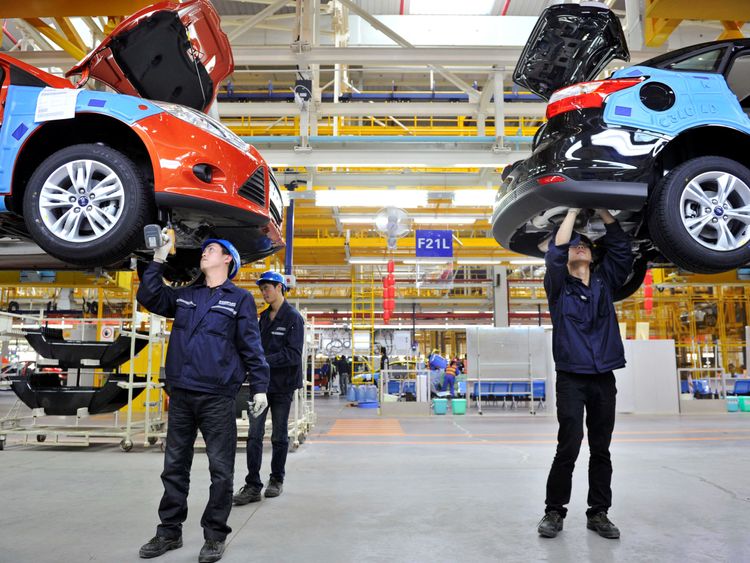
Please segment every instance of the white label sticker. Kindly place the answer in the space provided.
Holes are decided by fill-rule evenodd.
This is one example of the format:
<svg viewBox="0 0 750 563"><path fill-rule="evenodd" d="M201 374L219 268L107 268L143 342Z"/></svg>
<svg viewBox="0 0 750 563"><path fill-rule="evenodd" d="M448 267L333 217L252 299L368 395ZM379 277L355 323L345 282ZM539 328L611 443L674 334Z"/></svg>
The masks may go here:
<svg viewBox="0 0 750 563"><path fill-rule="evenodd" d="M41 122L55 120L72 119L75 115L75 110L76 102L80 89L67 89L45 88L39 95L37 102L35 114L35 122Z"/></svg>

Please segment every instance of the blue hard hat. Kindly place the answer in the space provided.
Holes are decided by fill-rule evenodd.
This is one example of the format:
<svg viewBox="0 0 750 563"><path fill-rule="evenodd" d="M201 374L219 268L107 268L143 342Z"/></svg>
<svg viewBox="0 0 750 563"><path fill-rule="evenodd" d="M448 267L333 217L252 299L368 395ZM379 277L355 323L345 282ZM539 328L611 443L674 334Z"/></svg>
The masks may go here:
<svg viewBox="0 0 750 563"><path fill-rule="evenodd" d="M285 291L288 289L283 275L277 272L271 271L266 271L259 278L256 283L259 287L263 283L280 283Z"/></svg>
<svg viewBox="0 0 750 563"><path fill-rule="evenodd" d="M233 261L228 276L229 279L234 278L238 271L241 265L241 261L239 253L233 244L227 240L223 239L210 238L203 241L201 251L203 251L210 244L215 243L220 245L228 251L231 256Z"/></svg>

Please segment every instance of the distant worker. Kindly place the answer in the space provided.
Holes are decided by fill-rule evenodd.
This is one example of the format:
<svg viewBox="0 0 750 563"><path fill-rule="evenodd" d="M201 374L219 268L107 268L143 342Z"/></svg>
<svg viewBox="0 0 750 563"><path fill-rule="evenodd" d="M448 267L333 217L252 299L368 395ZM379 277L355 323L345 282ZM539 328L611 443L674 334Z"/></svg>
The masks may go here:
<svg viewBox="0 0 750 563"><path fill-rule="evenodd" d="M160 523L154 537L139 550L140 558L152 558L183 546L182 525L188 514L187 501L194 444L199 429L205 442L211 477L208 502L201 519L205 540L198 562L208 563L220 560L225 548L225 540L231 529L226 523L231 510L236 446L235 398L247 374L255 407L254 416L265 410L269 371L261 344L255 302L251 294L230 282L241 266L239 253L229 240L208 239L203 242L200 266L206 281L189 287L174 289L163 283L164 263L173 244L164 232L164 244L154 251L153 261L144 272L137 294L138 302L152 313L167 317L174 317L165 364L166 388L170 398L163 478L164 493L159 506Z"/></svg>
<svg viewBox="0 0 750 563"><path fill-rule="evenodd" d="M572 475L583 437L584 411L590 452L587 528L606 538L620 538L620 531L607 517L612 502L611 481L612 469L609 448L614 427L616 390L614 370L625 366L624 351L612 297L623 284L632 270L633 260L630 238L607 210L596 210L606 226L606 233L596 244L604 253L596 267L592 268L592 243L586 236L576 233L572 241L573 229L579 209L570 209L550 243L545 257L546 271L544 281L553 327L553 352L557 375L556 381L557 413L559 425L557 449L547 482L545 515L538 526L538 532L542 537L554 538L562 529L571 495Z"/></svg>
<svg viewBox="0 0 750 563"><path fill-rule="evenodd" d="M260 501L263 484L260 477L266 416L270 408L272 419L272 453L270 477L264 493L265 498L277 497L282 493L288 449L288 420L294 392L303 386L302 374L303 370L304 320L300 314L284 297L287 288L284 276L276 272L266 271L256 282L260 288L264 301L269 305L260 316L260 328L262 343L270 369L270 382L268 388L268 405L257 418L251 418L247 444L247 474L244 485L233 499L236 506Z"/></svg>
<svg viewBox="0 0 750 563"><path fill-rule="evenodd" d="M445 369L444 380L444 390L449 390L450 395L452 398L455 394L455 385L456 377L459 373L458 368L458 362L454 358L450 363Z"/></svg>
<svg viewBox="0 0 750 563"><path fill-rule="evenodd" d="M342 354L338 359L336 365L339 376L340 394L344 396L346 395L349 385L351 385L351 366L346 356Z"/></svg>

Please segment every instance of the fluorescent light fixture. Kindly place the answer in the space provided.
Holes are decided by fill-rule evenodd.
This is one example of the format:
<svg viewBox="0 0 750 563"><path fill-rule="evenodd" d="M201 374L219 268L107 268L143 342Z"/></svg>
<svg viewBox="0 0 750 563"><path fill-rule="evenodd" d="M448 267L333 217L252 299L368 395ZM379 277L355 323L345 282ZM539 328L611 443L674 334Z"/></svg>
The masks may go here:
<svg viewBox="0 0 750 563"><path fill-rule="evenodd" d="M388 261L389 260L382 258L358 257L350 257L347 261L351 264L359 264L382 265L387 265Z"/></svg>
<svg viewBox="0 0 750 563"><path fill-rule="evenodd" d="M409 13L413 15L489 15L494 4L494 0L461 0L459 3L454 0L410 0L409 7Z"/></svg>
<svg viewBox="0 0 750 563"><path fill-rule="evenodd" d="M455 190L453 201L454 206L473 206L471 207L484 206L491 207L494 203L497 190L491 189L469 189L465 190Z"/></svg>
<svg viewBox="0 0 750 563"><path fill-rule="evenodd" d="M416 225L428 224L437 224L466 225L475 223L480 218L478 217L453 215L412 215L411 217Z"/></svg>
<svg viewBox="0 0 750 563"><path fill-rule="evenodd" d="M498 259L472 258L471 258L464 258L456 260L459 265L500 265L502 260Z"/></svg>
<svg viewBox="0 0 750 563"><path fill-rule="evenodd" d="M315 200L316 206L340 207L380 207L394 206L402 208L426 207L428 200L428 192L424 190L387 190L379 189L357 190L338 190L315 190Z"/></svg>
<svg viewBox="0 0 750 563"><path fill-rule="evenodd" d="M342 224L374 224L374 216L361 216L351 215L353 216L340 215L339 218Z"/></svg>
<svg viewBox="0 0 750 563"><path fill-rule="evenodd" d="M510 264L519 265L544 265L546 260L539 258L527 258L525 259L513 259L509 261Z"/></svg>
<svg viewBox="0 0 750 563"><path fill-rule="evenodd" d="M452 263L451 259L436 260L432 259L403 259L402 262L403 264L426 265L447 265Z"/></svg>

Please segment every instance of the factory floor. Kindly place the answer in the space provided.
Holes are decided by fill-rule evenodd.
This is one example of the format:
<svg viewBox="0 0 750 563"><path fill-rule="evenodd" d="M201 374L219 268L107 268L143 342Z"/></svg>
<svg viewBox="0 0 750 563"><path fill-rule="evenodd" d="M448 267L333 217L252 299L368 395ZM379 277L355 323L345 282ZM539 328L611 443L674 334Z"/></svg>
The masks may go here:
<svg viewBox="0 0 750 563"><path fill-rule="evenodd" d="M750 413L680 416L618 416L612 447L614 502L609 516L622 530L621 540L607 540L586 529L587 456L585 442L574 477L573 496L563 532L555 539L540 539L535 530L544 508L545 481L555 450L556 420L544 409L536 416L488 405L483 416L475 414L381 419L376 411L354 408L338 397L316 399L318 423L305 443L288 457L285 490L280 497L232 509L229 522L232 528L223 562L432 562L537 561L647 562L750 561L750 534L746 525L750 507ZM139 442L130 453L122 453L115 442L82 447L23 444L10 435L0 460L0 562L138 562L138 548L154 534L162 487L159 477L164 457L158 446L145 447ZM188 518L183 529L184 546L157 559L166 563L196 561L203 539L199 519L207 499L209 478L205 453L198 449L193 466ZM243 484L244 446L237 452L235 484ZM0 392L0 418L13 404L12 392ZM270 463L270 445L266 444L263 467L264 480Z"/></svg>

